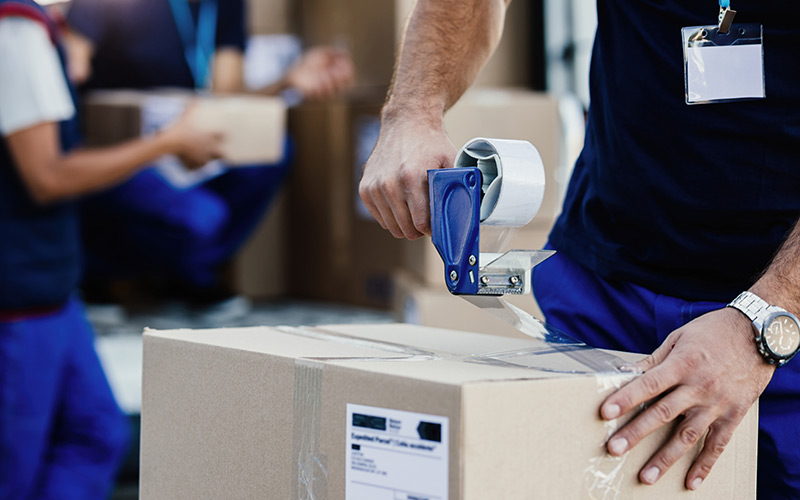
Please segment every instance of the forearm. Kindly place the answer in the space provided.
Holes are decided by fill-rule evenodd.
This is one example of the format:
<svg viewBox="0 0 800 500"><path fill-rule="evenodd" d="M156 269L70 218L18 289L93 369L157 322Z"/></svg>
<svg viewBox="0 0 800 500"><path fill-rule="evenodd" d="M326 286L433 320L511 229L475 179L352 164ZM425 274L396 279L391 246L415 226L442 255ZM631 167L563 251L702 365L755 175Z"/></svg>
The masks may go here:
<svg viewBox="0 0 800 500"><path fill-rule="evenodd" d="M129 177L145 164L154 160L163 155L174 152L177 148L172 143L169 134L163 133L158 135L130 141L113 146L95 149L78 149L63 156L52 166L52 179L49 193L51 199L62 199L87 193L111 186Z"/></svg>
<svg viewBox="0 0 800 500"><path fill-rule="evenodd" d="M506 6L509 0L419 0L404 33L392 86L384 113L384 119L391 119L398 116L409 116L415 119L430 119L440 123L443 113L457 101L473 81L496 47L501 37Z"/></svg>
<svg viewBox="0 0 800 500"><path fill-rule="evenodd" d="M780 306L795 314L800 314L800 221L794 227L769 266L755 284L751 287L751 291L769 303Z"/></svg>
<svg viewBox="0 0 800 500"><path fill-rule="evenodd" d="M45 204L87 193L111 185L128 177L143 164L160 156L178 149L177 139L168 131L152 137L134 140L111 147L92 149L76 150L63 154L59 152L57 126L47 122L22 133L13 135L8 138L8 143L22 178L31 195L37 202Z"/></svg>

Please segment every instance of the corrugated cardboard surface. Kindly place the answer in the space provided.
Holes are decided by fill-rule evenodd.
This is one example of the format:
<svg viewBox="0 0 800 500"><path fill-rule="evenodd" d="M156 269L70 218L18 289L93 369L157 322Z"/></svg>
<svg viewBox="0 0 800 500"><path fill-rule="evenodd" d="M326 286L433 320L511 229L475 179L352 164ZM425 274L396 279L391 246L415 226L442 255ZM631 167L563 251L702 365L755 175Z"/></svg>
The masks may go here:
<svg viewBox="0 0 800 500"><path fill-rule="evenodd" d="M598 407L614 382L621 383L625 375L581 375L464 362L463 355L527 349L531 341L403 325L338 325L320 330L350 336L350 340L331 335L317 338L265 328L146 332L144 342L141 499L295 498L344 499L346 404L352 403L445 416L450 419L449 500L562 498L667 499L681 498L732 499L754 498L757 416L755 407L746 417L709 478L695 494L683 490L683 476L694 454L686 456L655 486L646 487L635 482L638 470L666 436L664 430L646 439L628 455L608 483L618 491L606 491L592 483L593 473L610 465L602 447L610 429L598 416ZM363 340L400 344L441 353L438 357L403 361L399 354L367 343ZM551 366L563 354L550 355ZM298 474L304 472L306 489Z"/></svg>
<svg viewBox="0 0 800 500"><path fill-rule="evenodd" d="M220 131L224 133L223 148L223 160L229 165L268 164L278 162L283 156L286 127L286 107L282 99L273 97L241 95L217 96L203 96L180 89L154 91L97 91L88 95L84 102L84 132L89 146L104 146L139 137L143 134L142 115L142 106L146 106L150 98L168 99L184 106L190 99L195 99L194 125L201 129Z"/></svg>

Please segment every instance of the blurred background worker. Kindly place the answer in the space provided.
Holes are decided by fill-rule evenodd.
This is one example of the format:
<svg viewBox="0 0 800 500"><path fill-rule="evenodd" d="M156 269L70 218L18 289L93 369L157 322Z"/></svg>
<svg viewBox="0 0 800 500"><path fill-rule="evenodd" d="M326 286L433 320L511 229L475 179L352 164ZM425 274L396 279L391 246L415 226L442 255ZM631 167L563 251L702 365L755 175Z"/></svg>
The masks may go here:
<svg viewBox="0 0 800 500"><path fill-rule="evenodd" d="M126 183L92 197L83 204L84 237L87 250L87 288L90 298L105 296L110 277L146 273L157 285L158 293L188 301L191 305L220 317L233 318L247 311L250 303L221 283L220 272L250 234L277 193L285 177L291 154L288 141L281 164L230 168L221 175L187 189L173 185L154 168L142 171ZM245 14L242 0L130 0L77 0L71 5L67 20L73 31L70 73L83 89L100 89L177 87L227 93L244 91L243 56L245 45ZM354 70L348 54L342 51L323 47L310 50L275 83L259 91L270 96L287 90L311 98L328 98L350 86Z"/></svg>
<svg viewBox="0 0 800 500"><path fill-rule="evenodd" d="M167 153L179 155L192 165L200 165L219 155L221 136L217 133L194 130L187 115L170 129L153 136L102 149L79 149L75 101L67 79L64 55L60 49L58 29L43 9L31 0L0 0L0 233L4 237L0 247L0 499L98 499L107 497L118 465L129 443L128 425L116 403L95 352L93 334L80 301L74 296L79 277L79 236L75 197L124 180L147 162Z"/></svg>

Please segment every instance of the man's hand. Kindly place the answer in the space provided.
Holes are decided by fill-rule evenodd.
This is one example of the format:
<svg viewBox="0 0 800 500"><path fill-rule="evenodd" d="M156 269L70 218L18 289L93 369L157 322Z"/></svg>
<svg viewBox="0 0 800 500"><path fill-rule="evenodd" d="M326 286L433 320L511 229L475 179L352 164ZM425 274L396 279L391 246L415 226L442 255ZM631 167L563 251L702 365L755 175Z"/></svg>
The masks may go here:
<svg viewBox="0 0 800 500"><path fill-rule="evenodd" d="M330 47L316 47L307 51L302 57L288 72L286 78L286 85L299 91L305 96L312 99L324 99L334 97L351 86L354 80L354 65L348 52L343 50Z"/></svg>
<svg viewBox="0 0 800 500"><path fill-rule="evenodd" d="M385 115L380 136L376 146L365 166L359 189L359 193L368 210L384 229L388 229L396 238L416 239L430 233L430 217L427 170L452 167L457 150L446 135L440 123L434 126L410 121L395 121Z"/></svg>
<svg viewBox="0 0 800 500"><path fill-rule="evenodd" d="M222 154L222 143L225 135L219 131L200 129L193 124L197 106L197 102L192 102L173 126L166 130L163 134L170 145L171 152L177 155L188 169L198 169L213 160L220 158Z"/></svg>
<svg viewBox="0 0 800 500"><path fill-rule="evenodd" d="M704 315L673 332L657 350L637 366L646 372L607 398L601 406L601 416L608 421L635 410L641 404L654 400L644 411L612 436L607 445L610 454L620 456L660 427L678 422L673 435L641 469L639 477L644 484L653 484L681 457L708 433L701 452L687 474L685 484L688 489L696 490L708 475L746 413L767 386L775 368L764 361L757 351L752 323L740 312L729 307Z"/></svg>

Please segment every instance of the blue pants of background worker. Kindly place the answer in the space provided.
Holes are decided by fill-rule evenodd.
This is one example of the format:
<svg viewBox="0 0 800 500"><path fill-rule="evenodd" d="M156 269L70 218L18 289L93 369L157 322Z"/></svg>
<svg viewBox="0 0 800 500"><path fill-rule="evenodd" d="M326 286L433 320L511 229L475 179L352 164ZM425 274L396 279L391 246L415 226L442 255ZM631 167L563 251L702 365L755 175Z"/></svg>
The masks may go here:
<svg viewBox="0 0 800 500"><path fill-rule="evenodd" d="M86 260L86 275L89 283L111 277L121 278L145 274L179 282L188 287L209 288L217 285L219 268L233 256L254 229L282 185L287 173L291 155L291 143L287 141L282 162L276 165L236 167L217 177L189 189L175 188L154 169L145 169L123 184L88 198L81 206Z"/></svg>
<svg viewBox="0 0 800 500"><path fill-rule="evenodd" d="M94 348L94 336L80 302L73 299L59 310L25 319L0 318L0 500L82 500L107 498L130 439L129 424L116 404Z"/></svg>
<svg viewBox="0 0 800 500"><path fill-rule="evenodd" d="M706 313L725 307L726 303L708 302L691 302L659 294L629 283L607 281L581 266L565 255L558 253L534 269L532 281L536 298L549 324L594 347L649 354L655 350L673 330ZM794 361L777 370L759 403L758 500L800 500L800 363Z"/></svg>

